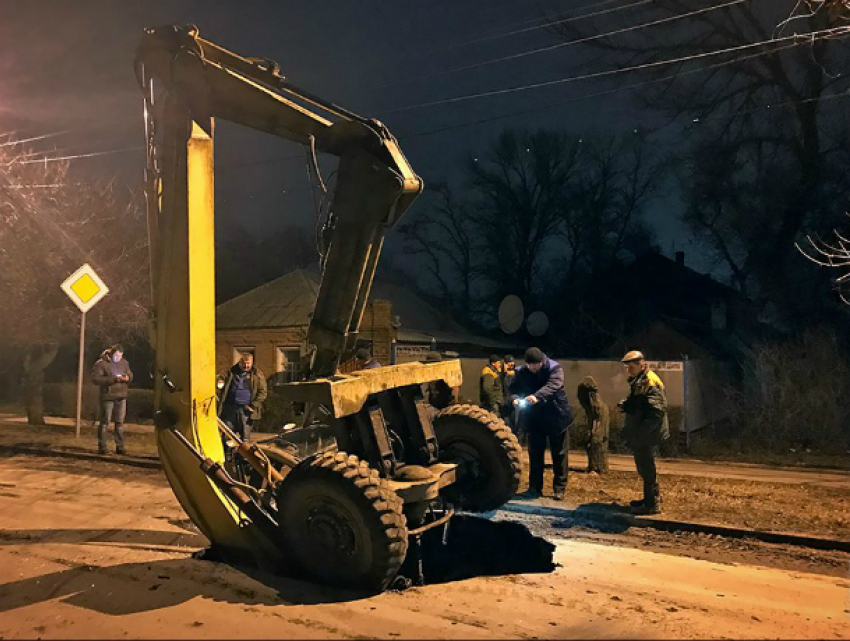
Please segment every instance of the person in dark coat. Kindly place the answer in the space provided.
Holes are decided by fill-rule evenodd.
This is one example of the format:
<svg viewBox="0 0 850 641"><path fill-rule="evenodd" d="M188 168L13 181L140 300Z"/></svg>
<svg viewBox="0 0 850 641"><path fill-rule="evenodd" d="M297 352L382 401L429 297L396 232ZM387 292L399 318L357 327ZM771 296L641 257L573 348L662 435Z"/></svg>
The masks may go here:
<svg viewBox="0 0 850 641"><path fill-rule="evenodd" d="M128 385L133 379L133 374L128 361L123 358L123 346L116 344L104 350L92 369L91 376L92 382L100 388L99 400L100 404L100 420L98 428L98 452L102 454L107 453L106 436L111 419L114 423L114 436L117 454L125 454L125 448L123 426L126 414L128 391Z"/></svg>
<svg viewBox="0 0 850 641"><path fill-rule="evenodd" d="M588 466L587 473L606 473L609 469L608 455L610 416L608 407L602 400L598 393L598 386L592 376L586 376L579 385L577 391L577 397L586 415L589 433L587 446Z"/></svg>
<svg viewBox="0 0 850 641"><path fill-rule="evenodd" d="M422 383L421 386L423 397L428 406L433 408L435 415L437 410L440 410L457 403L459 389L450 387L444 380L437 380L426 383ZM426 363L431 363L442 362L443 358L439 352L435 351L429 351L422 362Z"/></svg>
<svg viewBox="0 0 850 641"><path fill-rule="evenodd" d="M355 353L355 361L358 370L372 369L381 367L381 363L372 358L371 351L367 348L363 347L358 349Z"/></svg>
<svg viewBox="0 0 850 641"><path fill-rule="evenodd" d="M525 352L525 365L516 369L516 376L510 390L515 404L520 408L521 419L528 432L530 470L529 475L529 489L525 494L525 498L536 498L542 495L544 463L547 441L552 456L554 477L553 484L555 500L563 500L567 482L568 451L569 447L568 429L573 420L572 413L564 387L564 374L560 364L546 356L539 348L531 347Z"/></svg>
<svg viewBox="0 0 850 641"><path fill-rule="evenodd" d="M255 367L252 353L242 353L240 360L224 375L219 377L218 408L219 417L225 423L244 440L250 439L253 422L261 418L263 403L268 395L267 381L262 371Z"/></svg>
<svg viewBox="0 0 850 641"><path fill-rule="evenodd" d="M489 357L488 363L482 370L480 377L480 404L482 408L489 411L498 417L501 416L504 397L503 386L503 374L501 358L498 355L494 354Z"/></svg>
<svg viewBox="0 0 850 641"><path fill-rule="evenodd" d="M663 383L656 373L649 369L642 353L638 351L629 351L622 360L629 376L630 393L626 399L620 402L619 407L626 415L622 434L627 445L633 452L637 470L643 482L643 498L631 502L632 512L636 514L655 514L660 512L661 502L655 459L657 447L669 438L666 395Z"/></svg>
<svg viewBox="0 0 850 641"><path fill-rule="evenodd" d="M515 435L519 436L517 426L516 408L511 401L510 387L515 379L516 373L516 366L514 357L510 354L506 354L503 360L503 374L502 379L503 395L504 401L501 410L501 416L511 429Z"/></svg>

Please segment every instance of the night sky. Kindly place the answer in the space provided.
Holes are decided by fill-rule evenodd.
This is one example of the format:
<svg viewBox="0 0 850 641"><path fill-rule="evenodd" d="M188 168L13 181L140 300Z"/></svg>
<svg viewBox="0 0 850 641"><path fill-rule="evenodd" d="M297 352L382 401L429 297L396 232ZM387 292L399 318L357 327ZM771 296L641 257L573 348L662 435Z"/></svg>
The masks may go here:
<svg viewBox="0 0 850 641"><path fill-rule="evenodd" d="M77 166L106 179L113 176L139 190L144 166L142 100L133 72L133 52L144 26L195 23L203 37L243 55L267 57L280 63L282 73L295 84L362 115L381 119L398 138L413 167L428 183L438 180L461 181L460 161L466 153L480 154L505 126L560 129L581 136L599 132L629 132L659 125L637 109L634 92L570 102L576 98L640 80L626 73L608 81L585 81L469 101L411 109L405 107L469 94L552 80L587 71L612 68L603 54L573 46L456 72L450 70L562 42L545 28L502 37L490 37L539 25L547 15L580 14L613 4L592 0L423 0L362 2L343 0L327 3L277 0L185 0L170 2L143 0L0 0L0 133L16 132L18 138L50 136L33 144L58 156L119 151L78 160ZM239 221L255 233L289 222L309 225L313 214L302 149L295 144L219 121L217 131L217 220ZM649 212L663 250L690 249L685 231L675 220L676 199L670 195ZM524 110L534 111L471 126L460 126ZM387 251L399 251L400 239L391 237ZM324 159L321 168L329 173L334 162ZM636 23L644 19L637 8L631 20Z"/></svg>

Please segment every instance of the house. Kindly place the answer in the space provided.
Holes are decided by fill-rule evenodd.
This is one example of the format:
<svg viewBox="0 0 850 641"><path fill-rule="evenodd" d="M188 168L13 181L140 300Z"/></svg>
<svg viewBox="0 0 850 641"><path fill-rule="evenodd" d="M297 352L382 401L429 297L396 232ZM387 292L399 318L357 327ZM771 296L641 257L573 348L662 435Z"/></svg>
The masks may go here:
<svg viewBox="0 0 850 641"><path fill-rule="evenodd" d="M299 269L223 303L216 307L216 362L218 371L225 370L238 360L239 354L246 351L254 354L257 366L264 371L273 384L295 381L303 369L308 351L306 336L319 288L320 276L318 269ZM472 333L416 294L409 287L376 279L362 321L358 343L371 346L374 358L384 364L421 360L430 349L457 352L462 358L481 357L493 352L517 351L514 345Z"/></svg>
<svg viewBox="0 0 850 641"><path fill-rule="evenodd" d="M621 335L606 351L609 356L615 357L631 349L640 349L651 358L661 360L676 360L684 358L711 359L738 362L747 357L751 343L775 332L757 320L757 311L754 305L738 291L686 266L684 252L677 252L673 260L655 252L648 252L610 276L611 290L624 311Z"/></svg>

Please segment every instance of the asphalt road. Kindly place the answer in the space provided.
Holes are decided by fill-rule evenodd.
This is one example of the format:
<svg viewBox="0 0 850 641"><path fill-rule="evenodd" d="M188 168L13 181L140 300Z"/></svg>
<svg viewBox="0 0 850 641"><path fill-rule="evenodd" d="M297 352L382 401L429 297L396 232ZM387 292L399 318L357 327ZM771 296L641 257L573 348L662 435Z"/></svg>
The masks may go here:
<svg viewBox="0 0 850 641"><path fill-rule="evenodd" d="M160 472L99 462L13 456L0 461L0 637L91 638L348 638L365 636L387 638L777 638L850 638L850 583L846 567L830 573L801 571L736 557L738 561L691 554L690 546L638 545L625 535L587 537L567 529L537 527L555 545L554 560L561 565L550 572L478 576L368 597L319 587L307 582L190 558L192 552L205 546L206 540L187 522Z"/></svg>

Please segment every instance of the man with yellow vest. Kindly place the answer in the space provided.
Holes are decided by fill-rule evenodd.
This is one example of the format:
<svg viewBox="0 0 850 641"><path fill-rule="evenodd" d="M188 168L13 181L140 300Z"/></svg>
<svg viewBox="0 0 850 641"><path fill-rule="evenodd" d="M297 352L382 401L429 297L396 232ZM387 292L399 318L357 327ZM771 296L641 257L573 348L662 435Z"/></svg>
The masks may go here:
<svg viewBox="0 0 850 641"><path fill-rule="evenodd" d="M483 408L491 412L497 417L501 417L502 406L504 398L503 385L502 381L503 375L503 371L501 358L494 354L490 356L488 364L482 370L480 381L480 403Z"/></svg>
<svg viewBox="0 0 850 641"><path fill-rule="evenodd" d="M631 502L631 512L637 514L655 514L660 512L660 497L655 460L656 448L669 437L666 396L663 383L656 373L649 369L641 351L629 351L622 360L629 377L630 395L618 405L625 414L625 422L622 434L627 445L633 452L637 470L643 481L644 499Z"/></svg>

